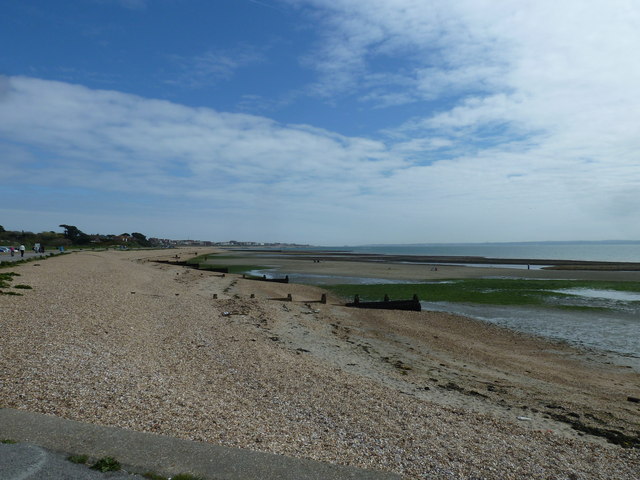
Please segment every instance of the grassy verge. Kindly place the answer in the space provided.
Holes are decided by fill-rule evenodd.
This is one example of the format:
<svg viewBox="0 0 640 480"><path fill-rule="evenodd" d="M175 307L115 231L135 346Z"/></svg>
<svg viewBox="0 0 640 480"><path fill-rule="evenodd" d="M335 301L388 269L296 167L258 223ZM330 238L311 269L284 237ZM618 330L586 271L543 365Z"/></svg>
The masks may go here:
<svg viewBox="0 0 640 480"><path fill-rule="evenodd" d="M563 308L589 309L591 307L566 305L561 304L563 298L576 298L569 294L554 292L553 290L580 288L603 290L612 290L640 293L640 282L614 282L592 281L552 280L496 279L465 279L437 282L413 284L344 285L333 285L326 288L345 298L350 298L357 294L364 300L374 301L382 299L386 293L392 299L409 299L416 293L421 300L499 305L548 306ZM557 300L551 303L551 299Z"/></svg>

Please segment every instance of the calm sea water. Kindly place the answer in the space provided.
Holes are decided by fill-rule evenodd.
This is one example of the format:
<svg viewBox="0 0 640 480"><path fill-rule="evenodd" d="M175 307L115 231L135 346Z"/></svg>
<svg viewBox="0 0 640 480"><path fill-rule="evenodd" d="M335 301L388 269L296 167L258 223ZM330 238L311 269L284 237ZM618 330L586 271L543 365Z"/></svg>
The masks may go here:
<svg viewBox="0 0 640 480"><path fill-rule="evenodd" d="M355 253L367 253L397 255L453 256L478 256L490 258L517 258L565 260L602 261L629 262L640 262L640 242L618 243L546 243L497 243L475 244L432 244L410 245L380 245L333 247L317 247L328 250L348 251Z"/></svg>

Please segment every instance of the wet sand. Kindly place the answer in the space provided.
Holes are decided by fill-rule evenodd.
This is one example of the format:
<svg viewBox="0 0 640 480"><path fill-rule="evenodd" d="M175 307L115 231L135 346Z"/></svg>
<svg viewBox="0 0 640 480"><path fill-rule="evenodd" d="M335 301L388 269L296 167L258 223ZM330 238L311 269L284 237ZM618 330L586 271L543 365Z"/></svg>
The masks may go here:
<svg viewBox="0 0 640 480"><path fill-rule="evenodd" d="M458 316L433 312L394 312L350 309L330 294L327 305L317 302L324 291L318 287L244 280L238 275L224 275L151 262L179 255L183 260L207 250L186 249L163 252L83 252L16 267L21 283L34 286L21 297L0 296L0 406L24 409L80 420L277 453L397 472L409 478L540 478L634 478L640 467L640 450L613 445L602 436L606 429L617 442L634 441L639 431L640 405L627 399L640 397L640 375L568 346L520 334ZM472 267L439 267L437 273L424 266L356 264L288 259L287 269L335 274L340 271L356 276L416 279L487 275ZM513 274L513 269L496 269L491 275Z"/></svg>
<svg viewBox="0 0 640 480"><path fill-rule="evenodd" d="M626 264L595 264L593 271L582 269L587 263L581 263L581 268L550 269L534 268L539 259L522 260L519 268L492 266L480 263L469 266L475 257L432 257L441 260L437 262L429 262L427 257L368 255L335 254L323 252L311 253L272 253L261 251L221 251L222 258L218 261L214 258L208 262L213 264L236 265L257 264L273 268L282 273L310 274L317 275L376 278L413 281L492 277L516 278L640 281L640 271L624 270ZM505 260L506 264L515 265L512 260ZM493 263L498 259L488 259L488 263ZM535 266L528 270L527 264Z"/></svg>

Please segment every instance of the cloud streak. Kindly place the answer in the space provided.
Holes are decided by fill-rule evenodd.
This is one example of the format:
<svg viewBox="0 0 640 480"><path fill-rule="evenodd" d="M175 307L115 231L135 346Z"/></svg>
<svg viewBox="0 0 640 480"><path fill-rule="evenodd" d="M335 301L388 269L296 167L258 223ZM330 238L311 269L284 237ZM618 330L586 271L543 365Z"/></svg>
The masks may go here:
<svg viewBox="0 0 640 480"><path fill-rule="evenodd" d="M255 48L244 46L240 46L233 50L223 51L212 49L201 54L191 57L176 55L170 55L171 61L178 66L180 73L177 77L166 81L170 84L190 88L200 88L217 84L231 79L239 69L265 62L265 55Z"/></svg>

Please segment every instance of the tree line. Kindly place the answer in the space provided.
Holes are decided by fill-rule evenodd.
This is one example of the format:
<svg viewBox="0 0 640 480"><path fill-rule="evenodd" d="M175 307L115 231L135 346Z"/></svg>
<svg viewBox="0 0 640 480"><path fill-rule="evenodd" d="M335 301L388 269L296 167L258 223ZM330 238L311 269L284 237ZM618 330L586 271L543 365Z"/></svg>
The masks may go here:
<svg viewBox="0 0 640 480"><path fill-rule="evenodd" d="M63 233L51 231L37 233L21 230L7 230L0 224L0 246L15 246L23 244L30 248L37 243L45 246L52 247L91 246L102 247L125 244L130 247L149 247L154 246L147 238L144 234L137 232L130 233L125 233L118 235L110 234L106 235L102 234L87 234L83 232L77 227L73 225L62 224L58 226L64 229Z"/></svg>

